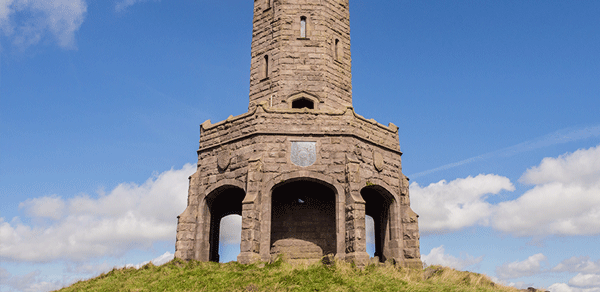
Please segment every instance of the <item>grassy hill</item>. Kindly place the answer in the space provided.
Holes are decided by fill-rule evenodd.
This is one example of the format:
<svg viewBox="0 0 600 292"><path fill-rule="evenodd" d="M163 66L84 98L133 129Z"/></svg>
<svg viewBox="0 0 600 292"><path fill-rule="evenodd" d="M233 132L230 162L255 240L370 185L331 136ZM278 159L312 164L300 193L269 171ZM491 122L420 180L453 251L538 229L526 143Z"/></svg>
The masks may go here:
<svg viewBox="0 0 600 292"><path fill-rule="evenodd" d="M63 292L74 291L240 291L415 291L520 291L514 288L494 284L487 276L475 273L458 271L450 268L435 266L422 270L403 269L390 264L370 265L362 269L357 268L351 264L337 261L329 265L320 263L301 265L293 265L281 260L271 263L259 263L251 265L244 265L233 262L224 264L193 261L187 262L177 259L159 267L149 264L139 269L131 268L116 269L92 279L78 282L59 291Z"/></svg>

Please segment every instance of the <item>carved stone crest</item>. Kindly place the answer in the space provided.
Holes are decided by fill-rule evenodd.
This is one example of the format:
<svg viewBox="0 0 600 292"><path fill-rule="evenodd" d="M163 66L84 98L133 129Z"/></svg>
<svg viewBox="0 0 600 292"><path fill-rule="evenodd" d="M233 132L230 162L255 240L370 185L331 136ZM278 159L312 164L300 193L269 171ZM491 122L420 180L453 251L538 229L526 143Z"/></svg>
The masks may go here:
<svg viewBox="0 0 600 292"><path fill-rule="evenodd" d="M231 159L231 153L228 149L224 148L220 150L217 159L217 165L220 170L226 170L230 163Z"/></svg>
<svg viewBox="0 0 600 292"><path fill-rule="evenodd" d="M377 171L382 171L384 166L383 156L378 152L374 150L373 153L373 164Z"/></svg>
<svg viewBox="0 0 600 292"><path fill-rule="evenodd" d="M292 163L299 166L304 167L310 166L316 162L316 142L295 141L291 143L291 156L290 158Z"/></svg>

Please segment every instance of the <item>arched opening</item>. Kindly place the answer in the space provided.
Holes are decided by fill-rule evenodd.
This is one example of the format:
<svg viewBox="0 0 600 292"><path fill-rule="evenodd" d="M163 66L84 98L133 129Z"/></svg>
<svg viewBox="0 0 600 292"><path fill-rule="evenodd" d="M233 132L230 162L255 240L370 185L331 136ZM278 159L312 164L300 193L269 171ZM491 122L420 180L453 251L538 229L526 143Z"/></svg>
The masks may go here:
<svg viewBox="0 0 600 292"><path fill-rule="evenodd" d="M305 98L301 98L294 100L292 103L292 108L299 109L306 108L310 109L314 109L314 103L312 100Z"/></svg>
<svg viewBox="0 0 600 292"><path fill-rule="evenodd" d="M210 217L209 246L209 261L220 262L219 250L222 220L226 216L235 214L241 216L242 214L242 202L245 196L245 190L232 186L224 186L213 191L206 197L207 205L209 209ZM226 236L230 230L224 231ZM241 235L241 229L239 231Z"/></svg>
<svg viewBox="0 0 600 292"><path fill-rule="evenodd" d="M271 253L273 257L283 253L290 260L318 260L324 255L336 253L336 223L335 204L336 194L332 187L316 181L304 179L283 183L273 188L272 194L271 219Z"/></svg>
<svg viewBox="0 0 600 292"><path fill-rule="evenodd" d="M392 197L390 193L382 187L376 186L367 186L361 190L361 194L366 203L365 208L365 214L373 219L373 239L374 251L373 256L378 257L381 262L385 262L388 255L388 246L385 244L391 239L390 224L390 209L392 201Z"/></svg>
<svg viewBox="0 0 600 292"><path fill-rule="evenodd" d="M226 263L224 262L236 261L240 251L241 234L241 230L242 216L236 214L232 214L223 217L220 222L219 233L219 262Z"/></svg>
<svg viewBox="0 0 600 292"><path fill-rule="evenodd" d="M300 19L300 37L302 38L306 38L306 30L307 32L306 22L307 18L304 16L303 15Z"/></svg>

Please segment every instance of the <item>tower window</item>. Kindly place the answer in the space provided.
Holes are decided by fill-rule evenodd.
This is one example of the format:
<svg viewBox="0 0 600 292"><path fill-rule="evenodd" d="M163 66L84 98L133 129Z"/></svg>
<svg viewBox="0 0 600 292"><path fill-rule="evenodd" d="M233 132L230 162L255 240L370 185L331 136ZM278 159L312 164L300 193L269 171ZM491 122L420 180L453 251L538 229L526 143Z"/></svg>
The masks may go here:
<svg viewBox="0 0 600 292"><path fill-rule="evenodd" d="M263 63L262 66L261 79L265 79L269 77L269 59L268 55L264 55Z"/></svg>
<svg viewBox="0 0 600 292"><path fill-rule="evenodd" d="M340 59L340 53L339 39L335 39L334 48L334 59L339 61Z"/></svg>
<svg viewBox="0 0 600 292"><path fill-rule="evenodd" d="M298 99L293 101L292 104L292 108L299 109L306 108L310 109L314 109L314 105L313 101L310 100L305 98L300 98Z"/></svg>
<svg viewBox="0 0 600 292"><path fill-rule="evenodd" d="M306 17L304 16L302 16L300 20L300 34L301 38L306 38Z"/></svg>

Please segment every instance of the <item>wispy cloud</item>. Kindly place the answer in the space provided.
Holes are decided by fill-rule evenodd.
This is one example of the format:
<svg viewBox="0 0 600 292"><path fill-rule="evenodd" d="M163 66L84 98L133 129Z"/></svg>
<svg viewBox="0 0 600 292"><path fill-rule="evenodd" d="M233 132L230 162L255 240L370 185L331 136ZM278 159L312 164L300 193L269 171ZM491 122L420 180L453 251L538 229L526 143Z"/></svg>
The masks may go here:
<svg viewBox="0 0 600 292"><path fill-rule="evenodd" d="M139 3L150 1L151 0L121 0L115 5L115 9L117 12L121 12L127 9L127 8L136 4ZM156 2L161 1L159 0L152 0Z"/></svg>
<svg viewBox="0 0 600 292"><path fill-rule="evenodd" d="M75 32L79 29L83 22L87 11L87 5L85 0L55 0L51 1L43 0L0 0L0 33L9 38L16 47L23 49L36 44L43 40L48 35L52 36L59 46L66 49L76 49Z"/></svg>
<svg viewBox="0 0 600 292"><path fill-rule="evenodd" d="M568 128L562 129L547 135L512 146L459 161L454 163L447 164L433 169L409 175L413 179L441 171L464 165L497 157L510 157L525 152L531 151L549 146L582 140L594 137L600 137L600 125L593 126L582 128Z"/></svg>

